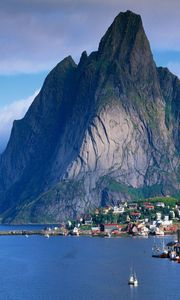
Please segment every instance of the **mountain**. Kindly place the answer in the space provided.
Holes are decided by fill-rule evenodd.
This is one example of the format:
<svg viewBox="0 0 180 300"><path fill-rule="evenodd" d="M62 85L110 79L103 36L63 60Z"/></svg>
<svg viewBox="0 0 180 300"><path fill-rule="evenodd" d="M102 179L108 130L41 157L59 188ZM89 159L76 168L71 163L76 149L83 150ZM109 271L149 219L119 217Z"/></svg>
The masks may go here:
<svg viewBox="0 0 180 300"><path fill-rule="evenodd" d="M6 149L0 159L0 214L3 222L54 222L76 217L94 207L111 203L116 203L122 199L135 199L155 195L180 194L180 80L165 68L157 68L154 62L149 43L143 28L141 17L129 11L118 15L101 40L97 51L93 52L88 56L84 51L77 66L70 55L64 59L49 73L39 94L34 101L23 119L14 122L9 142Z"/></svg>

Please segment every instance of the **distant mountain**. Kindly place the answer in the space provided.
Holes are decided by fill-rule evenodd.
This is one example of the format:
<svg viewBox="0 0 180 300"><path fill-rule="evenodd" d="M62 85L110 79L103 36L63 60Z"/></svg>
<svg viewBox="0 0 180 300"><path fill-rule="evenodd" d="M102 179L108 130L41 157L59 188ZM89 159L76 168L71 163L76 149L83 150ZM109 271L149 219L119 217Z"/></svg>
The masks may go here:
<svg viewBox="0 0 180 300"><path fill-rule="evenodd" d="M40 222L61 221L67 218L78 216L96 206L104 205L108 203L115 203L122 199L135 199L153 195L180 194L180 80L165 68L157 68L154 62L149 43L145 34L140 16L128 11L118 15L101 40L98 51L92 52L89 56L84 51L77 66L70 56L66 58L55 67L47 77L39 94L34 101L23 119L14 123L10 139L6 149L0 160L0 211L4 222Z"/></svg>

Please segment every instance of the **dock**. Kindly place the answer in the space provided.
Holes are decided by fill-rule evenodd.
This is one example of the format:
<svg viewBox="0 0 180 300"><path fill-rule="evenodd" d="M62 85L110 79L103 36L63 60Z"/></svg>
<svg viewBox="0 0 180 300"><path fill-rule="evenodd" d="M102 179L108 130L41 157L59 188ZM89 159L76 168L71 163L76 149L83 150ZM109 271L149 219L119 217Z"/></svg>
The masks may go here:
<svg viewBox="0 0 180 300"><path fill-rule="evenodd" d="M40 235L44 236L48 234L50 236L64 235L62 231L52 230L53 231L41 230L8 230L4 231L0 231L0 236L11 236L9 235L14 236L14 235L17 236L25 236Z"/></svg>

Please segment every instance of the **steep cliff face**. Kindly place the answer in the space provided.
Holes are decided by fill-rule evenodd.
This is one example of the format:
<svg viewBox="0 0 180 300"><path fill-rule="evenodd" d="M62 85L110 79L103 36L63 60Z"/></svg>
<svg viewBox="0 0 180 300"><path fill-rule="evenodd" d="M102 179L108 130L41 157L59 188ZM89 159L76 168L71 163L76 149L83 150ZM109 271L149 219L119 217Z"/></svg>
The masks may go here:
<svg viewBox="0 0 180 300"><path fill-rule="evenodd" d="M179 137L180 127L180 80L164 68L156 68L147 38L144 32L140 16L128 11L118 15L101 40L98 51L91 53L88 57L86 51L82 55L77 67L71 57L66 58L49 74L40 93L37 97L24 118L20 121L14 123L11 137L6 150L1 157L0 170L0 189L1 201L0 208L5 220L58 221L69 217L73 217L94 207L111 201L115 202L123 198L129 199L139 195L158 193L167 194L180 191L179 163L180 143Z"/></svg>
<svg viewBox="0 0 180 300"><path fill-rule="evenodd" d="M46 182L46 177L53 153L62 131L66 120L68 120L70 112L68 108L72 106L71 99L71 93L73 93L73 88L74 72L76 66L71 57L68 57L55 67L51 72L46 79L43 87L39 94L35 99L28 111L26 115L22 120L14 122L10 139L6 149L1 158L0 171L0 187L2 198L4 198L4 192L6 192L5 197L8 201L1 201L0 205L5 209L14 205L14 196L16 200L16 204L21 201L21 199L27 196L31 198L41 190L43 189ZM68 89L70 85L72 89Z"/></svg>
<svg viewBox="0 0 180 300"><path fill-rule="evenodd" d="M180 80L175 76L169 72L167 68L158 68L159 82L160 80L161 89L164 101L165 101L165 121L166 127L170 130L173 137L174 143L178 153L180 153Z"/></svg>

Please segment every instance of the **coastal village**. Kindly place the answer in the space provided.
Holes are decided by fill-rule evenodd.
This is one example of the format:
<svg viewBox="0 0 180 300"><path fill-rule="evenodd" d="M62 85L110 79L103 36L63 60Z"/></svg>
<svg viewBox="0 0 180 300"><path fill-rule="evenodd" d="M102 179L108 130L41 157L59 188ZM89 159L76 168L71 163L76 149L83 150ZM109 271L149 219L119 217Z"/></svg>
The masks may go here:
<svg viewBox="0 0 180 300"><path fill-rule="evenodd" d="M124 235L142 236L155 235L162 236L166 234L170 234L175 233L180 226L180 200L167 196L165 197L159 197L151 198L146 201L126 202L128 201L119 201L118 205L112 206L107 206L95 209L91 214L83 216L77 221L68 221L66 228L69 234L74 234L98 236L126 236Z"/></svg>
<svg viewBox="0 0 180 300"><path fill-rule="evenodd" d="M102 207L96 208L90 213L80 216L75 220L67 220L66 222L53 226L49 226L40 231L28 232L30 234L42 234L46 236L55 235L82 235L106 237L136 236L148 237L149 235L162 236L175 233L180 229L180 200L167 196L165 197L156 197L132 202L120 201L113 206L109 205ZM15 231L7 232L10 234L26 234L26 231ZM0 234L3 235L3 230Z"/></svg>
<svg viewBox="0 0 180 300"><path fill-rule="evenodd" d="M130 235L135 236L144 236L146 237L150 235L163 236L166 234L171 234L176 233L179 228L180 230L180 200L167 196L165 197L156 197L132 202L120 201L113 206L109 205L102 207L96 208L89 213L78 217L76 220L68 220L60 224L48 226L42 230L37 230L34 232L29 231L30 234L57 235L78 235L107 236L111 237L120 236L126 236ZM26 231L14 230L16 231L1 231L0 235L9 234L26 234Z"/></svg>
<svg viewBox="0 0 180 300"><path fill-rule="evenodd" d="M149 235L160 236L175 234L176 238L165 245L164 239L162 239L161 244L157 243L157 239L154 239L154 244L152 248L152 257L159 258L168 258L177 262L180 263L180 201L167 195L166 197L157 197L148 199L148 201L141 201L133 202L121 201L118 205L112 206L107 206L95 209L95 211L91 214L79 219L78 222L74 222L68 221L65 234L76 235L87 235L105 237L120 237L131 236L148 237Z"/></svg>
<svg viewBox="0 0 180 300"><path fill-rule="evenodd" d="M160 197L150 198L145 201L138 201L134 202L120 201L114 206L109 205L107 206L94 209L91 213L81 216L76 220L68 220L62 224L54 225L52 224L40 230L24 230L0 231L0 235L23 235L28 238L31 235L41 235L47 238L60 235L63 236L86 236L110 238L113 237L126 237L131 236L148 238L150 236L154 236L154 244L152 248L152 257L161 258L168 258L177 262L180 263L180 202L178 199L168 196L164 197ZM165 245L163 237L158 243L156 237L163 236L173 234L177 236Z"/></svg>

